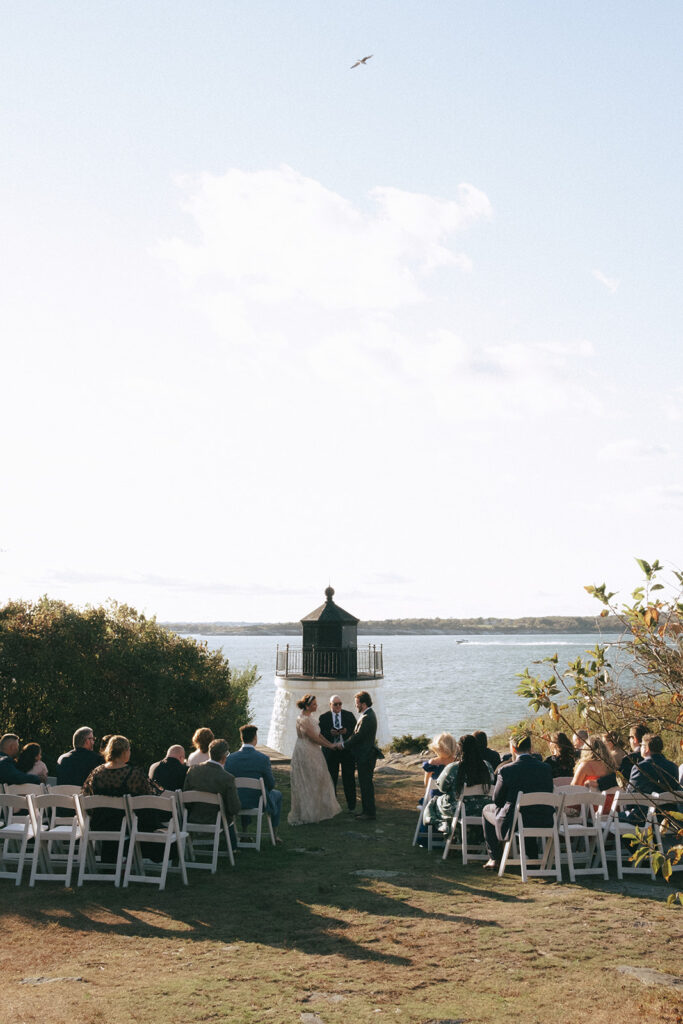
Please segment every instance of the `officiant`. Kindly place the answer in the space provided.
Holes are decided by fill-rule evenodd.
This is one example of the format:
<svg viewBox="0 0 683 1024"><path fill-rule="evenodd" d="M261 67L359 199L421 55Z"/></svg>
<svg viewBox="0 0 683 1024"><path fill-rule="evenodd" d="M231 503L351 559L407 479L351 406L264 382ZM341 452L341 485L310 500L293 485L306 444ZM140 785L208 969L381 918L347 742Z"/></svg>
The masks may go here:
<svg viewBox="0 0 683 1024"><path fill-rule="evenodd" d="M356 806L356 782L355 777L356 761L352 751L343 749L328 749L323 747L322 751L336 792L340 769L345 798L349 811L354 811ZM333 743L349 738L353 734L356 724L356 718L352 712L343 709L341 696L335 694L330 697L330 711L319 716L320 734Z"/></svg>

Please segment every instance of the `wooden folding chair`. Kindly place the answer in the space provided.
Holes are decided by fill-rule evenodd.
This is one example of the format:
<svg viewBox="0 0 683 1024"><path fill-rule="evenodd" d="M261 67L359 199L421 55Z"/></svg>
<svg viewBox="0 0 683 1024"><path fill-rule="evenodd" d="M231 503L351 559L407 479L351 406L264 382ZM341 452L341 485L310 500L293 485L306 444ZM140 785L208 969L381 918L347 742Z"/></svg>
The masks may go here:
<svg viewBox="0 0 683 1024"><path fill-rule="evenodd" d="M124 860L125 847L128 834L128 821L125 797L114 797L77 795L74 797L77 816L81 832L77 885L81 886L84 881L113 881L116 888L120 886ZM92 829L92 814L98 810L121 812L121 821L118 829ZM104 842L116 844L116 860L112 863L101 860L101 846Z"/></svg>
<svg viewBox="0 0 683 1024"><path fill-rule="evenodd" d="M480 797L486 796L489 791L482 784L468 787L464 787L459 798L446 842L442 859L447 860L452 848L460 849L463 866L467 864L469 860L487 860L488 856L483 835L481 811L475 814L467 814L466 798L475 796ZM468 843L468 827L472 828L477 827L482 834L480 841L475 843ZM458 825L460 838L458 840Z"/></svg>
<svg viewBox="0 0 683 1024"><path fill-rule="evenodd" d="M34 854L30 877L29 886L34 887L36 880L63 880L66 888L70 885L77 844L81 836L80 826L75 813L75 797L63 794L32 794L28 796L29 810L33 821L34 839ZM46 813L55 820L57 809L72 807L74 814L68 823L55 823L45 820ZM64 843L67 847L66 857L55 853L51 845L56 843ZM63 871L56 870L59 864L63 865Z"/></svg>
<svg viewBox="0 0 683 1024"><path fill-rule="evenodd" d="M0 811L2 815L2 824L0 828L0 878L14 879L17 886L21 884L25 861L29 855L28 844L34 837L33 821L29 811L28 797L26 795L0 794ZM7 845L14 846L18 844L18 851L9 850ZM9 864L14 865L14 870L10 870Z"/></svg>
<svg viewBox="0 0 683 1024"><path fill-rule="evenodd" d="M181 830L189 835L187 842L189 855L186 859L186 868L207 869L216 873L219 854L227 855L233 868L235 863L228 822L221 795L198 791L178 791L182 815ZM199 823L191 820L192 807L196 804L203 804L215 808L215 820L211 823ZM196 854L205 851L211 854L210 862L196 860ZM220 851L221 836L225 836L226 852Z"/></svg>
<svg viewBox="0 0 683 1024"><path fill-rule="evenodd" d="M529 877L554 877L560 882L562 878L558 819L565 799L563 795L554 793L519 793L516 801L510 837L505 844L498 875L502 876L508 864L520 864L522 881L526 882ZM524 807L545 806L553 809L553 821L551 826L539 827L525 826L522 813ZM539 856L531 859L526 852L525 839L542 840L542 850ZM553 866L548 866L552 856Z"/></svg>
<svg viewBox="0 0 683 1024"><path fill-rule="evenodd" d="M255 790L260 793L257 806L253 808L242 808L236 818L235 826L237 830L237 846L241 849L253 849L260 851L263 818L265 817L269 830L272 846L276 845L274 832L267 804L267 795L263 779L255 779L243 777L235 777L235 783L237 790ZM254 839L250 841L248 832L242 819L256 817L256 833ZM236 827L239 819L239 828Z"/></svg>
<svg viewBox="0 0 683 1024"><path fill-rule="evenodd" d="M160 796L125 796L130 828L130 838L128 854L124 876L123 887L127 887L131 881L158 885L160 890L164 890L170 861L172 847L175 843L181 876L184 884L188 884L184 853L185 845L188 835L179 828L176 798L174 793ZM146 810L157 810L169 815L168 822L154 830L147 831L140 828L139 814ZM142 843L162 844L164 849L161 864L154 863L152 873L147 870L152 867L152 863L145 859L142 849Z"/></svg>

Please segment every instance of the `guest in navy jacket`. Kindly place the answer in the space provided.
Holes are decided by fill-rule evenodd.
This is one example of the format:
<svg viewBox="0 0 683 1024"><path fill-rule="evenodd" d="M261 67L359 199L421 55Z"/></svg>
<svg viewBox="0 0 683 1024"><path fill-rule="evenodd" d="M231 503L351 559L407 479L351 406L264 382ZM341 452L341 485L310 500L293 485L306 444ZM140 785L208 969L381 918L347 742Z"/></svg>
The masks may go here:
<svg viewBox="0 0 683 1024"><path fill-rule="evenodd" d="M0 783L10 785L31 783L35 784L39 781L35 775L31 775L20 770L15 763L15 758L19 751L19 738L15 734L7 733L0 738Z"/></svg>
<svg viewBox="0 0 683 1024"><path fill-rule="evenodd" d="M496 783L493 793L493 802L485 807L482 816L482 821L489 860L484 866L488 870L498 867L502 854L503 845L509 837L518 793L553 793L553 779L551 767L531 754L531 737L527 734L510 739L510 750L514 759L511 763L502 765L498 770ZM531 805L522 809L523 822L528 828L552 826L554 812L552 807ZM530 856L535 855L529 850Z"/></svg>
<svg viewBox="0 0 683 1024"><path fill-rule="evenodd" d="M649 733L641 739L641 746L642 760L632 767L629 779L629 788L645 794L678 791L678 767L672 762L663 756L663 743L660 736Z"/></svg>

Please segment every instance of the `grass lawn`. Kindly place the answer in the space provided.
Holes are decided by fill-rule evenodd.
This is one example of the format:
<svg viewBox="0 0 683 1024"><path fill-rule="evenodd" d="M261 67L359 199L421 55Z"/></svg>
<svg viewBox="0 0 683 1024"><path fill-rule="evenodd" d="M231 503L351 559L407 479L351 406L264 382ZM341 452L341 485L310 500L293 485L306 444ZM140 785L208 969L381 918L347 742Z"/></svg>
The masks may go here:
<svg viewBox="0 0 683 1024"><path fill-rule="evenodd" d="M522 1020L527 1024L573 1024L581 1018L596 1024L634 1019L682 1024L683 988L649 987L616 969L623 964L683 975L683 909L666 907L664 883L588 881L574 886L537 880L523 885L516 870L501 880L484 872L479 863L464 869L455 855L445 864L439 854L411 847L422 775L414 767L377 774L378 821L360 824L346 813L323 825L281 829L285 847L239 852L235 870L222 861L217 876L192 871L187 889L172 875L164 893L140 884L123 891L94 882L70 891L55 883L37 883L35 890L0 880L0 903L4 932L0 961L2 1024L194 1024L214 1022L335 1024L391 1020L414 1024L431 1021L504 1022ZM288 804L288 772L279 769L278 780ZM397 873L384 879L363 874L377 870Z"/></svg>

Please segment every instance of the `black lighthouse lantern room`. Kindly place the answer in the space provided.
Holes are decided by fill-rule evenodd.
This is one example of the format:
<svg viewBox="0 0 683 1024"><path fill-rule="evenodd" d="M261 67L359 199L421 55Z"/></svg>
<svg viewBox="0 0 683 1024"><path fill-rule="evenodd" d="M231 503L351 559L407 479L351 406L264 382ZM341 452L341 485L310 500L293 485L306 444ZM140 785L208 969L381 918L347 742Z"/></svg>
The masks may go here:
<svg viewBox="0 0 683 1024"><path fill-rule="evenodd" d="M303 630L303 646L304 650L314 647L319 650L341 649L353 647L357 648L358 619L337 605L333 599L335 590L329 585L325 591L326 602L301 619Z"/></svg>
<svg viewBox="0 0 683 1024"><path fill-rule="evenodd" d="M358 651L358 629L359 619L337 605L333 600L334 589L329 585L325 591L326 602L300 620L303 632L301 649L287 644L283 651L278 644L276 674L303 680L321 678L345 680L370 679L382 678L383 672L382 646L370 645Z"/></svg>

